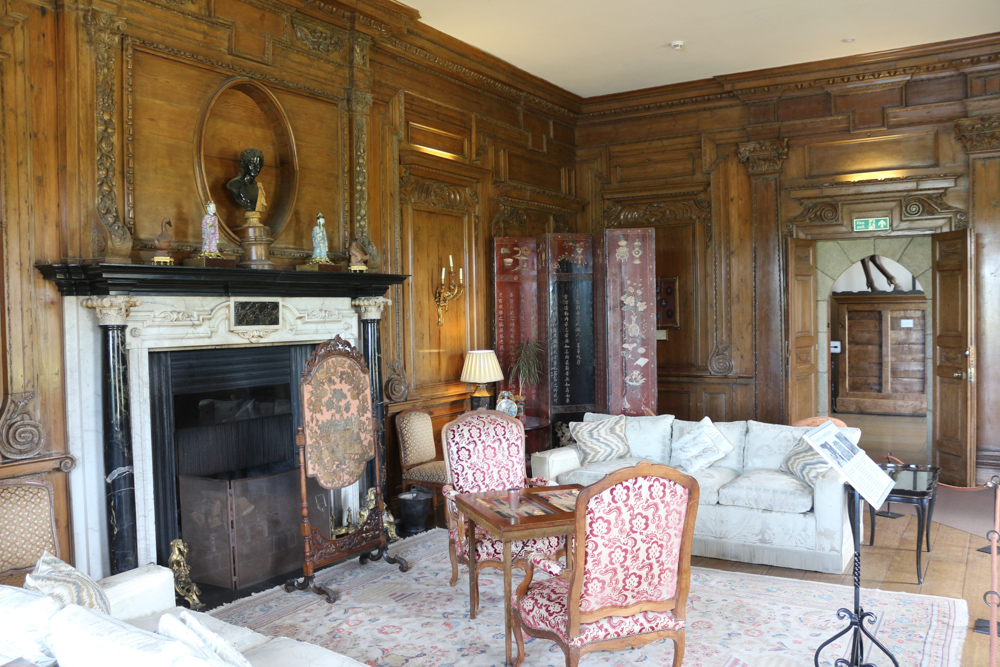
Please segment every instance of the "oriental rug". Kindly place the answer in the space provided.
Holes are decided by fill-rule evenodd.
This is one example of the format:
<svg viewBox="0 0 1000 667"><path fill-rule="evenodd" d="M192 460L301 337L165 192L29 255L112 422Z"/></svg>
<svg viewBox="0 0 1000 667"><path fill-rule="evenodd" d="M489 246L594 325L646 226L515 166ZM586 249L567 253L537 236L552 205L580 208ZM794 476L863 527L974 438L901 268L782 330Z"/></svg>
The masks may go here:
<svg viewBox="0 0 1000 667"><path fill-rule="evenodd" d="M502 573L491 569L480 574L481 611L475 620L468 618L468 571L463 567L456 587L450 587L451 568L447 548L447 530L437 529L394 544L389 551L405 556L412 568L405 574L381 561L360 565L355 558L318 572L317 580L340 591L342 597L332 606L311 592L286 593L278 587L211 611L214 617L273 636L283 636L318 644L372 666L491 667L504 664ZM798 667L812 664L815 648L845 626L837 617L838 608L853 608L853 588L841 586L692 567L684 667ZM861 598L863 608L878 615L870 631L892 651L901 666L952 667L959 665L969 616L965 600L864 589ZM665 640L627 651L596 651L581 658L581 665L669 665L673 654L673 642ZM526 642L525 667L560 667L565 664L563 654L553 642L533 638ZM847 642L842 639L824 650L820 664L828 667L847 654ZM875 651L868 658L879 666L892 664ZM515 570L515 586L522 574Z"/></svg>

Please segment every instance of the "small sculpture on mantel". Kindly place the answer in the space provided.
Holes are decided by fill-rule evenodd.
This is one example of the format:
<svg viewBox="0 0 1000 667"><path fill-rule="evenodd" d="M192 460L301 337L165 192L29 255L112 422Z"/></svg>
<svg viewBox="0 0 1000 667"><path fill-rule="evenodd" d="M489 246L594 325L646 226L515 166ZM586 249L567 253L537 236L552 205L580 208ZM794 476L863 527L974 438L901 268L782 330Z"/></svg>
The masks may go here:
<svg viewBox="0 0 1000 667"><path fill-rule="evenodd" d="M266 201L263 185L255 180L263 166L263 153L259 149L251 148L243 151L240 156L239 164L241 174L227 182L227 188L233 195L237 203L249 213L256 212L256 218L259 224L260 214L266 206ZM248 224L252 216L247 215Z"/></svg>
<svg viewBox="0 0 1000 667"><path fill-rule="evenodd" d="M161 222L161 232L154 238L153 245L156 250L152 259L153 265L173 265L174 261L169 252L173 236L166 228L173 225L169 218L163 218Z"/></svg>
<svg viewBox="0 0 1000 667"><path fill-rule="evenodd" d="M219 233L219 219L216 214L216 206L214 201L209 201L206 206L207 214L203 216L201 224L202 244L202 248L199 256L209 258L221 258L224 256L218 251Z"/></svg>
<svg viewBox="0 0 1000 667"><path fill-rule="evenodd" d="M325 219L322 213L317 213L316 219L316 223L312 231L313 254L309 264L331 264L328 254L328 241L325 226Z"/></svg>
<svg viewBox="0 0 1000 667"><path fill-rule="evenodd" d="M367 262L369 255L356 238L350 245L349 251L350 260L348 269L352 272L368 272Z"/></svg>

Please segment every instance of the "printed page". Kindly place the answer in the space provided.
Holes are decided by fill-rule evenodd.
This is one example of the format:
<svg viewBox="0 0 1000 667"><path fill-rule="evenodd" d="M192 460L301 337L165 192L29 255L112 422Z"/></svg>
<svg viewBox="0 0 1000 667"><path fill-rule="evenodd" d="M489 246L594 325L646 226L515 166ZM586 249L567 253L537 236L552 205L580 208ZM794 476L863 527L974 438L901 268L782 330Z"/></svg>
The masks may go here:
<svg viewBox="0 0 1000 667"><path fill-rule="evenodd" d="M894 481L864 452L851 442L834 423L829 421L804 434L806 441L852 485L863 498L876 508L882 505L894 485Z"/></svg>

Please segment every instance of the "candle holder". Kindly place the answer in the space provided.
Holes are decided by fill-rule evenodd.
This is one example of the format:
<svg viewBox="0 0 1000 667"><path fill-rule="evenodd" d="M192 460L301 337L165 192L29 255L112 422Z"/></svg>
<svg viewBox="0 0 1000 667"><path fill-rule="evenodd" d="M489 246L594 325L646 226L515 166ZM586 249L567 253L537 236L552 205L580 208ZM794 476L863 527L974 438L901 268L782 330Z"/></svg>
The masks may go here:
<svg viewBox="0 0 1000 667"><path fill-rule="evenodd" d="M438 327L443 326L443 314L448 311L448 302L464 294L464 288L463 271L460 267L458 282L456 285L452 256L449 254L449 283L446 289L445 284L445 269L443 266L441 273L441 284L435 289L434 298L437 308L438 318L437 323Z"/></svg>

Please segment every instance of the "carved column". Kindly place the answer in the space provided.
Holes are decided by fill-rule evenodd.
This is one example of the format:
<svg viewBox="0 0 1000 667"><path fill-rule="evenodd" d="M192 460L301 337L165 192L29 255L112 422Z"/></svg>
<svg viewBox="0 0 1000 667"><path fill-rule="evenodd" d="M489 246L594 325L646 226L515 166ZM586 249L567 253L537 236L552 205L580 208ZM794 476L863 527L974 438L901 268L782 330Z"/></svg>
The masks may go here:
<svg viewBox="0 0 1000 667"><path fill-rule="evenodd" d="M385 409L381 365L381 348L380 321L383 308L392 304L391 300L385 297L360 297L352 300L352 305L359 311L361 323L360 346L368 367L371 385L373 413L376 420L376 442L378 462L381 472L381 491L383 498L387 498ZM369 470L368 488L374 486L374 473Z"/></svg>
<svg viewBox="0 0 1000 667"><path fill-rule="evenodd" d="M126 296L88 297L82 305L96 310L103 337L102 354L102 403L106 498L111 575L138 567L135 497L127 353L125 347L126 322L130 308L142 304L139 300Z"/></svg>
<svg viewBox="0 0 1000 667"><path fill-rule="evenodd" d="M995 444L995 435L1000 427L1000 415L994 408L1000 401L1000 319L996 312L996 305L1000 300L1000 288L995 277L1000 271L1000 113L956 120L955 137L964 145L969 157L969 179L970 201L968 214L976 249L976 309L977 313L976 364L977 371L976 394L977 482L983 483L1000 469L1000 447Z"/></svg>
<svg viewBox="0 0 1000 667"><path fill-rule="evenodd" d="M368 146L368 119L373 100L371 92L371 76L369 62L370 37L358 32L352 32L350 109L351 113L354 173L353 172L354 235L358 242L369 256L367 263L370 270L378 269L381 264L381 254L369 237L369 225L368 202L369 197L367 152Z"/></svg>
<svg viewBox="0 0 1000 667"><path fill-rule="evenodd" d="M774 423L785 423L783 416L785 407L784 310L785 290L782 267L782 240L779 215L779 177L783 162L788 154L787 139L766 139L739 144L738 159L746 165L752 184L754 271L754 324L755 406L756 420Z"/></svg>

